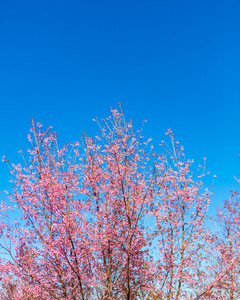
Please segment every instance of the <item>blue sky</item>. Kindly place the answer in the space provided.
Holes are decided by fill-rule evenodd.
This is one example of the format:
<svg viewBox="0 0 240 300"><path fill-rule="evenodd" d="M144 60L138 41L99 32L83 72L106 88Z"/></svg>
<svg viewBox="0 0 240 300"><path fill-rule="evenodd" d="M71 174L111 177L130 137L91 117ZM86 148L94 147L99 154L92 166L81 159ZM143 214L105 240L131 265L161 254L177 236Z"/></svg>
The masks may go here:
<svg viewBox="0 0 240 300"><path fill-rule="evenodd" d="M31 124L30 119L34 118L45 126L52 125L57 132L62 143L78 140L83 130L93 136L98 129L92 120L96 114L99 118L108 117L110 106L115 107L121 102L127 118L132 118L136 128L140 127L142 120L146 118L145 137L151 136L156 146L164 138L167 128L171 128L176 137L185 148L187 156L195 160L197 164L202 162L202 157L207 157L207 167L213 177L216 172L217 176L213 189L215 193L211 206L211 211L227 197L231 188L238 189L232 175L240 176L240 123L239 119L240 107L240 2L228 0L222 1L191 0L179 1L142 1L109 0L101 1L81 0L61 1L29 0L17 1L7 0L0 3L0 93L1 113L0 124L0 156L5 155L12 163L20 162L19 148L28 149L27 137ZM7 168L2 164L0 168L0 190L9 189Z"/></svg>

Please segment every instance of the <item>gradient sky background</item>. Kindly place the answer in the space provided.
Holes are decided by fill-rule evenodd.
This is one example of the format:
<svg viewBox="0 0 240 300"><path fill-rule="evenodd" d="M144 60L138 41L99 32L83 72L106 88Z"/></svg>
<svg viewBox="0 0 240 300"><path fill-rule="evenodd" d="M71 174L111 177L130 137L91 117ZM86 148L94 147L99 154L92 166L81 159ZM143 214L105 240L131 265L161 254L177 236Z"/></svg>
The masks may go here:
<svg viewBox="0 0 240 300"><path fill-rule="evenodd" d="M132 118L136 129L141 126L141 121L146 118L145 136L153 138L154 144L158 145L165 136L166 129L171 127L176 137L185 148L187 157L194 158L196 164L202 163L202 158L207 156L207 169L211 171L211 177L207 182L211 182L213 174L218 174L213 189L215 193L211 204L210 212L228 196L231 188L238 189L232 175L240 176L240 90L240 0L210 1L202 0L166 1L140 0L136 1L116 0L93 1L89 0L28 0L16 1L9 0L0 2L0 101L1 105L0 132L0 156L5 155L12 163L22 162L18 153L19 147L26 150L28 146L27 137L31 123L31 118L42 122L45 127L51 124L59 134L60 142L65 143L79 139L83 130L93 137L98 129L92 120L96 114L99 118L108 117L111 106L115 108L121 102L127 118ZM7 166L0 164L0 191L10 189Z"/></svg>

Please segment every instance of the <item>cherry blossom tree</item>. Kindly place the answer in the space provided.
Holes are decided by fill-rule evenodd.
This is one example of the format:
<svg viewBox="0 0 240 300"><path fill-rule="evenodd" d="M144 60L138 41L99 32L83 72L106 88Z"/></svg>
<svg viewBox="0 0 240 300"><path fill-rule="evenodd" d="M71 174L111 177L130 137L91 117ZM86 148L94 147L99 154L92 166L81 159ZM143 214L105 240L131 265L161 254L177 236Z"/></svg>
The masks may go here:
<svg viewBox="0 0 240 300"><path fill-rule="evenodd" d="M185 158L183 148L175 140L171 131L167 133L170 138L170 147L164 142L163 153L158 154L151 144L151 139L145 140L142 136L142 130L134 132L131 120L126 123L121 106L119 110L111 110L111 116L101 122L95 119L100 129L99 134L93 139L84 134L80 142L59 146L56 133L50 128L44 131L41 124L32 123L31 133L28 137L31 147L26 156L21 150L23 164L12 165L4 158L9 167L14 187L10 199L15 210L22 214L22 221L11 224L5 220L6 206L2 204L2 217L0 225L1 246L5 254L0 263L0 299L63 299L70 300L114 299L118 300L159 299L175 300L186 299L215 299L212 292L220 283L219 277L214 276L214 265L210 259L211 253L209 249L214 240L204 225L209 202L209 191L203 187L201 179L204 174L194 175L191 166L193 162ZM211 278L212 287L206 280L208 274Z"/></svg>
<svg viewBox="0 0 240 300"><path fill-rule="evenodd" d="M57 136L50 129L43 131L40 124L33 123L32 134L29 138L32 148L29 152L29 160L23 156L24 165L11 165L11 173L13 177L14 189L11 199L22 212L24 225L19 224L15 226L13 236L9 228L6 232L9 242L5 239L3 247L11 258L2 267L12 287L3 283L9 293L10 289L16 299L40 298L45 299L133 299L146 294L150 281L148 265L149 257L147 248L150 241L144 222L146 215L153 205L153 192L154 174L153 169L146 164L150 157L145 151L146 145L138 139L133 131L131 123L126 124L122 114L112 110L112 118L105 121L107 129L102 128L102 137L95 142L84 135L80 148L78 143L65 146L60 149L57 142ZM10 249L10 244L14 246L14 252ZM14 286L17 279L18 287Z"/></svg>

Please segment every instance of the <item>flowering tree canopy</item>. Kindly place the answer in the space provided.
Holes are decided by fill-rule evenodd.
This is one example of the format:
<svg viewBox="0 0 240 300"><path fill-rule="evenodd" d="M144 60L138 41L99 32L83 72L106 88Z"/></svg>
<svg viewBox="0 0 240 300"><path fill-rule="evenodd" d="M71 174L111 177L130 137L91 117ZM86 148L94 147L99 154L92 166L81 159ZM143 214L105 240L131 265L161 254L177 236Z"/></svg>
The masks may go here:
<svg viewBox="0 0 240 300"><path fill-rule="evenodd" d="M31 299L64 299L68 300L117 299L135 300L140 299L164 299L171 300L190 299L236 299L239 287L238 263L239 243L237 239L239 232L239 208L236 202L226 202L223 210L218 213L218 220L225 232L222 236L211 233L205 226L206 215L209 203L209 191L202 186L201 175L194 177L191 167L193 161L185 158L183 147L179 146L171 131L167 132L171 144L163 143L164 153L158 154L151 144L151 139L144 140L141 130L134 132L131 120L126 123L121 107L120 110L111 110L111 116L101 122L97 121L101 132L93 139L84 135L79 143L72 143L59 147L56 133L52 131L51 127L44 131L41 124L32 123L31 133L28 137L31 147L27 156L22 152L23 164L11 165L4 159L9 166L14 187L10 199L14 205L10 209L20 210L23 218L20 222L8 223L6 216L7 206L2 202L0 230L2 249L5 253L0 262L0 299L26 300ZM209 251L214 246L216 251Z"/></svg>

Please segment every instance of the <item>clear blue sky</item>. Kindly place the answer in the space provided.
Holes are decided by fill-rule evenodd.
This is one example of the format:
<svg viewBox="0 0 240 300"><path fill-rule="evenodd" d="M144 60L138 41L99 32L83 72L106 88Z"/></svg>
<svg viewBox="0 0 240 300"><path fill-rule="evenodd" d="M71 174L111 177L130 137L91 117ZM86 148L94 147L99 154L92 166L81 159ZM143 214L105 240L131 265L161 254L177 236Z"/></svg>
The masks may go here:
<svg viewBox="0 0 240 300"><path fill-rule="evenodd" d="M9 0L0 2L0 100L1 104L0 133L0 156L6 155L11 162L20 162L19 148L27 149L28 145L27 139L32 117L46 126L53 125L63 143L78 140L83 130L93 136L98 129L91 119L96 115L100 118L108 116L110 106L116 107L118 102L122 103L127 118L132 118L136 128L140 126L142 120L147 119L145 136L152 136L155 144L160 144L168 127L172 129L175 135L184 146L188 157L195 159L196 163L201 163L203 157L207 157L207 166L213 175L218 174L214 187L215 194L211 207L218 205L228 195L231 188L237 188L232 175L240 176L240 124L240 0L214 0L156 1L150 0L126 1L104 0L100 1L82 0L28 0L16 1ZM2 164L0 168L0 190L9 189L7 168Z"/></svg>

